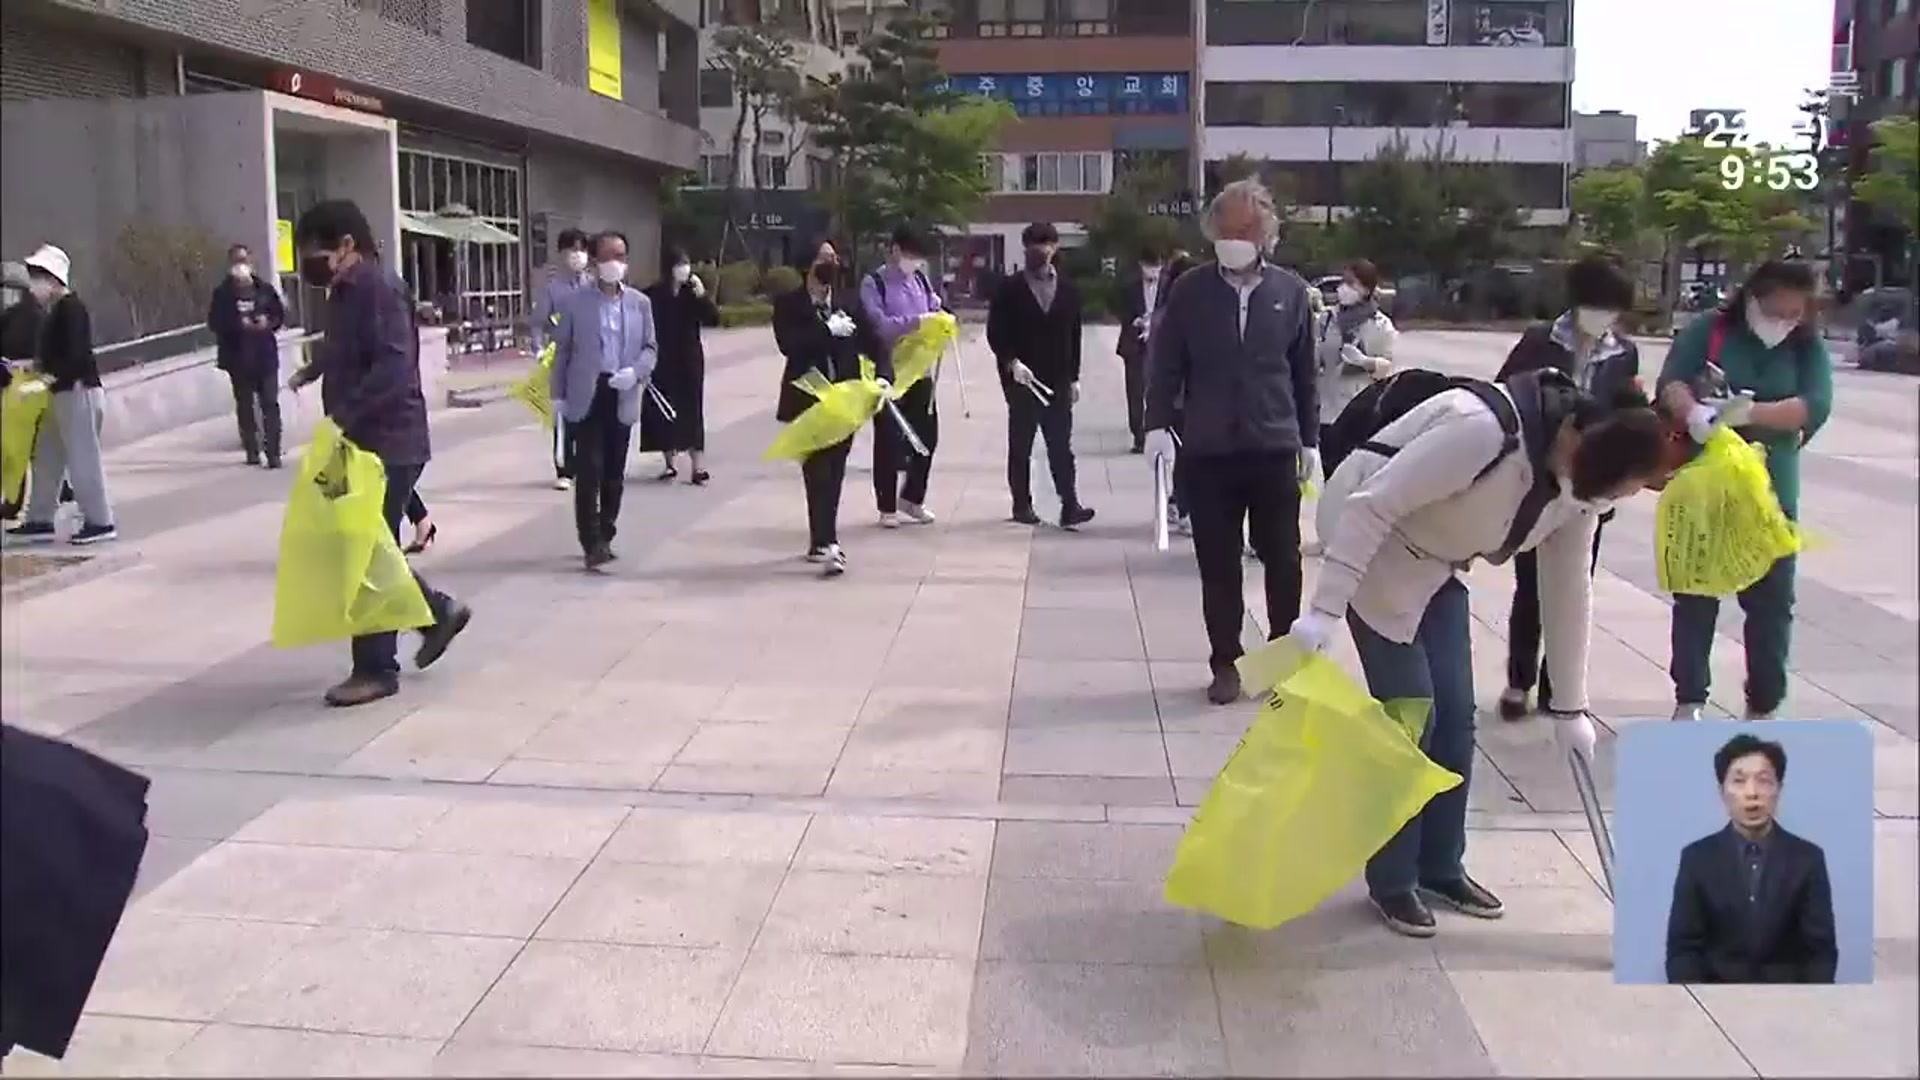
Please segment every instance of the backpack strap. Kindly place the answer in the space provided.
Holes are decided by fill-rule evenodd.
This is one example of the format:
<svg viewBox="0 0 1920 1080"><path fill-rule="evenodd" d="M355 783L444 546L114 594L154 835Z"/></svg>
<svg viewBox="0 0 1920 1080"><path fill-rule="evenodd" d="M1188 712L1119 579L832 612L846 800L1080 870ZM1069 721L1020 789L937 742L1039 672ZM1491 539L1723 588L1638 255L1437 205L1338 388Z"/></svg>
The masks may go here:
<svg viewBox="0 0 1920 1080"><path fill-rule="evenodd" d="M1484 557L1497 566L1506 563L1521 549L1545 510L1559 495L1560 487L1547 465L1547 457L1568 403L1580 394L1572 380L1560 371L1543 371L1516 378L1509 383L1513 398L1509 406L1517 426L1511 448L1525 447L1532 470L1532 483L1524 495L1502 545ZM1511 450L1503 447L1503 452L1479 475L1483 476L1502 461Z"/></svg>
<svg viewBox="0 0 1920 1080"><path fill-rule="evenodd" d="M880 302L884 305L886 298L886 285L879 269L869 271L868 277L876 288Z"/></svg>

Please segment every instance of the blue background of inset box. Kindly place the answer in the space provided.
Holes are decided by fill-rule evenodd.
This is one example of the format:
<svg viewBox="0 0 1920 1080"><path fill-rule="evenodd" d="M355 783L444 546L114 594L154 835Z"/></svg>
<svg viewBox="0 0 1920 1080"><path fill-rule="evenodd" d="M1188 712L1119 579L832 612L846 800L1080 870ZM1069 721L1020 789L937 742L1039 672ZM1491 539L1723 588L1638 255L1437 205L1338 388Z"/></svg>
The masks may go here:
<svg viewBox="0 0 1920 1080"><path fill-rule="evenodd" d="M1873 742L1864 724L1848 721L1774 721L1762 723L1639 723L1626 726L1617 743L1614 839L1616 862L1614 958L1616 982L1665 983L1666 926L1680 853L1687 844L1726 827L1728 821L1713 771L1712 756L1728 740L1743 731L1783 745L1788 761L1777 818L1783 827L1824 849L1831 884L1839 955L1836 982L1863 983L1872 981L1874 940L1873 925Z"/></svg>

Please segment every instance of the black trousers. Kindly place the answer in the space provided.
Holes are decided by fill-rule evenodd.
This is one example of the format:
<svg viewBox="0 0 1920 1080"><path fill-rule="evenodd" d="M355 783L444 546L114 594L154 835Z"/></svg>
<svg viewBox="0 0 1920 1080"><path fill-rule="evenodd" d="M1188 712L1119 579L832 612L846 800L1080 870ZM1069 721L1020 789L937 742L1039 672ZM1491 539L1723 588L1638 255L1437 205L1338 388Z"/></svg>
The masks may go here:
<svg viewBox="0 0 1920 1080"><path fill-rule="evenodd" d="M269 460L278 461L282 454L282 418L279 403L279 386L276 368L261 370L232 370L228 372L234 398L240 439L248 461L256 460L263 455Z"/></svg>
<svg viewBox="0 0 1920 1080"><path fill-rule="evenodd" d="M1145 434L1144 418L1146 385L1146 354L1143 346L1122 355L1127 408L1128 428L1135 447L1142 446Z"/></svg>
<svg viewBox="0 0 1920 1080"><path fill-rule="evenodd" d="M874 419L873 474L877 507L881 513L895 513L901 501L922 505L926 500L933 457L938 445L939 428L934 386L935 374L931 373L905 393L897 402L899 410L929 452L923 457L914 452L899 431L893 418L884 412Z"/></svg>
<svg viewBox="0 0 1920 1080"><path fill-rule="evenodd" d="M351 649L354 675L390 677L401 672L397 652L398 633L384 632L352 638ZM383 514L396 542L400 542L399 523L412 499L424 466L418 465L387 465L386 470L387 486L383 503ZM452 604L449 597L432 587L416 572L415 577L436 620L443 620Z"/></svg>
<svg viewBox="0 0 1920 1080"><path fill-rule="evenodd" d="M624 492L625 466L631 441L632 425L619 421L619 394L609 386L606 375L600 376L587 416L570 426L575 444L575 476L574 497L577 534L583 550L588 552L613 541Z"/></svg>
<svg viewBox="0 0 1920 1080"><path fill-rule="evenodd" d="M1007 479L1013 505L1016 510L1032 509L1033 503L1031 472L1031 461L1036 435L1044 438L1048 464L1055 488L1065 508L1077 506L1076 468L1071 446L1073 420L1071 396L1061 397L1044 406L1023 387L1013 386L1007 390L1008 414L1008 446Z"/></svg>
<svg viewBox="0 0 1920 1080"><path fill-rule="evenodd" d="M1302 587L1299 520L1300 498L1296 452L1285 451L1201 456L1182 455L1175 461L1186 466L1183 509L1190 519L1202 590L1203 615L1210 644L1210 663L1216 672L1232 664L1243 654L1241 631L1245 616L1243 600L1243 536L1249 537L1263 567L1270 638L1284 637L1300 614Z"/></svg>
<svg viewBox="0 0 1920 1080"><path fill-rule="evenodd" d="M1530 550L1516 554L1514 558L1515 582L1508 629L1508 687L1525 692L1533 688L1537 677L1540 701L1544 704L1551 703L1551 680L1541 655L1542 625L1539 592L1537 552ZM1602 531L1611 514L1607 514L1596 525L1589 570L1590 576L1595 572Z"/></svg>
<svg viewBox="0 0 1920 1080"><path fill-rule="evenodd" d="M837 543L837 515L853 440L849 439L814 453L803 460L801 468L806 499L810 549L822 549Z"/></svg>

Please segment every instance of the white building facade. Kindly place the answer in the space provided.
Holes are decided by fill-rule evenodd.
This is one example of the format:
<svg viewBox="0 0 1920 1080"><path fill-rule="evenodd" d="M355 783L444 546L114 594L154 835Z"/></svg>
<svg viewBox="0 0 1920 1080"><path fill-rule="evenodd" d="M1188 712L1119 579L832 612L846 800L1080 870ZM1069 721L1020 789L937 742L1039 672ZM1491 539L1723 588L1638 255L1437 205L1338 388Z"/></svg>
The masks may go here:
<svg viewBox="0 0 1920 1080"><path fill-rule="evenodd" d="M1498 166L1510 179L1530 225L1561 225L1567 221L1567 181L1577 155L1570 90L1574 79L1573 0L1206 0L1201 51L1202 148L1209 166L1239 154L1273 163L1304 220L1342 214L1341 192L1352 169L1399 141L1416 154L1442 146L1464 167Z"/></svg>

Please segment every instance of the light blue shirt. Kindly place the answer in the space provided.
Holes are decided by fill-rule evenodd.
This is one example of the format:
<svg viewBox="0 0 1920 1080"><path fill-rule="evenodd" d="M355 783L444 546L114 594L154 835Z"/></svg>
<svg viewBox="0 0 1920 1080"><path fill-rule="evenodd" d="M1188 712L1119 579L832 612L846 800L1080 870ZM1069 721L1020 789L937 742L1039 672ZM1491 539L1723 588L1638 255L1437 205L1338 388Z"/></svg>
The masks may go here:
<svg viewBox="0 0 1920 1080"><path fill-rule="evenodd" d="M616 293L610 296L602 290L598 290L600 300L599 307L602 372L610 375L616 372L625 352L624 346L627 328L627 319L622 294Z"/></svg>

